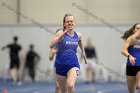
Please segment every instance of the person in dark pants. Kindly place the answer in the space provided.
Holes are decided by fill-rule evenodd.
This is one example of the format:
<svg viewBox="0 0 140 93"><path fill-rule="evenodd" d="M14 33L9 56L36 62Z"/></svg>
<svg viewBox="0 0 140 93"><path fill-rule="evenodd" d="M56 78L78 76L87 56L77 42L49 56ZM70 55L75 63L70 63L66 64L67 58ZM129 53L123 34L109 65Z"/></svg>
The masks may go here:
<svg viewBox="0 0 140 93"><path fill-rule="evenodd" d="M137 84L138 93L140 93L140 23L137 23L135 24L123 34L122 38L124 41L124 42L121 52L127 59L126 67L126 71L127 85L129 93L136 93L135 90Z"/></svg>
<svg viewBox="0 0 140 93"><path fill-rule="evenodd" d="M9 51L10 57L10 67L9 68L10 74L14 83L17 83L19 80L19 72L20 62L19 53L22 48L20 47L22 46L17 43L18 41L18 37L16 36L12 38L14 39L13 40L14 42L3 47L2 46L2 50L6 50L4 49L9 48L10 52Z"/></svg>
<svg viewBox="0 0 140 93"><path fill-rule="evenodd" d="M35 69L36 63L40 60L40 56L34 51L34 44L33 46L31 43L30 48L26 56L26 60L25 67L29 69L28 70L29 75L34 83L35 79Z"/></svg>

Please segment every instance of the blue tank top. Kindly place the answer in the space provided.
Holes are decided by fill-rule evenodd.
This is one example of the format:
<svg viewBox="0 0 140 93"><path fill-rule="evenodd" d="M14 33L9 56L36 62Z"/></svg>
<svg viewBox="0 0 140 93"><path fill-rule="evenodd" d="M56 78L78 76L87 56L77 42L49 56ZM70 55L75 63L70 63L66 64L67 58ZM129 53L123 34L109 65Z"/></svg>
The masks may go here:
<svg viewBox="0 0 140 93"><path fill-rule="evenodd" d="M129 46L128 51L132 56L136 58L134 66L140 66L140 42L137 43ZM130 62L128 58L127 61L127 65L133 66Z"/></svg>
<svg viewBox="0 0 140 93"><path fill-rule="evenodd" d="M70 36L67 34L65 34L63 38L57 45L57 53L55 63L61 65L67 65L74 66L76 66L74 65L79 66L78 59L76 54L78 45L78 36L76 32L74 32L74 36Z"/></svg>

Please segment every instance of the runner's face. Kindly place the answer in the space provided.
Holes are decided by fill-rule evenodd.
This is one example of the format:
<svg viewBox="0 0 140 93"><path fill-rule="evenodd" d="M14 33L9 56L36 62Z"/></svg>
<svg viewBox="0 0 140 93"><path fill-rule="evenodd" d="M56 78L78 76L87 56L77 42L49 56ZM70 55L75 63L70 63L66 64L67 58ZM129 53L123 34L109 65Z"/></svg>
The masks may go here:
<svg viewBox="0 0 140 93"><path fill-rule="evenodd" d="M67 16L65 19L65 25L66 29L71 30L73 30L75 25L75 21L73 16Z"/></svg>
<svg viewBox="0 0 140 93"><path fill-rule="evenodd" d="M137 34L140 38L140 24L136 25L135 29L135 33L137 33Z"/></svg>

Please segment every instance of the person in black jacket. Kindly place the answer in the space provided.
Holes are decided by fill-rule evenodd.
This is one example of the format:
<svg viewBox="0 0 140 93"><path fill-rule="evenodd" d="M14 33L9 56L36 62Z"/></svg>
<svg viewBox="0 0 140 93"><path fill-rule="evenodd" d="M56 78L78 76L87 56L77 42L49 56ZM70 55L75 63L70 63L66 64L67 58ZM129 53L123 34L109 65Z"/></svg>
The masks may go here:
<svg viewBox="0 0 140 93"><path fill-rule="evenodd" d="M96 69L98 61L96 50L94 46L93 47L92 39L90 36L87 40L87 44L84 49L85 49L85 53L87 58L88 63L85 67L85 71L86 69L85 73L86 81L84 82L89 83L94 82L94 81L95 76L96 72L97 67Z"/></svg>
<svg viewBox="0 0 140 93"><path fill-rule="evenodd" d="M2 46L2 50L5 50L7 47L10 51L9 50L10 61L10 65L9 69L11 77L14 83L17 83L19 80L19 73L20 63L19 52L20 52L22 48L20 47L22 46L17 43L18 41L18 37L16 36L14 36L13 39L14 42L3 47Z"/></svg>
<svg viewBox="0 0 140 93"><path fill-rule="evenodd" d="M30 48L26 56L25 66L28 70L29 75L34 83L35 80L35 73L36 75L35 70L36 63L40 60L40 56L34 51L34 44L33 46L31 43Z"/></svg>

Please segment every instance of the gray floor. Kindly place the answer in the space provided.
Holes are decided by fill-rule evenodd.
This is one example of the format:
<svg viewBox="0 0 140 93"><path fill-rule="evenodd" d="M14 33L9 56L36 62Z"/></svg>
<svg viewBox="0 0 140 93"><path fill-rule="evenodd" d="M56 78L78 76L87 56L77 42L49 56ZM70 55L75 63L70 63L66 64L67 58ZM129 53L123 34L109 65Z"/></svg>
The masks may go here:
<svg viewBox="0 0 140 93"><path fill-rule="evenodd" d="M89 84L81 83L76 83L76 93L128 93L127 87L126 83L114 82L107 82L103 83L93 83ZM55 93L55 84L53 83L41 82L31 83L27 83L29 82L24 83L21 85L20 86L11 84L9 81L3 82L4 81L0 81L0 91L3 91L2 90L4 85L5 86L6 86L8 93ZM0 93L3 93L1 92L0 92Z"/></svg>

